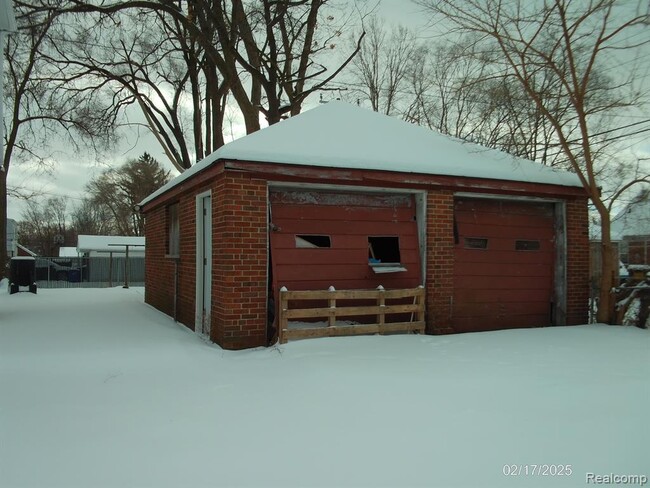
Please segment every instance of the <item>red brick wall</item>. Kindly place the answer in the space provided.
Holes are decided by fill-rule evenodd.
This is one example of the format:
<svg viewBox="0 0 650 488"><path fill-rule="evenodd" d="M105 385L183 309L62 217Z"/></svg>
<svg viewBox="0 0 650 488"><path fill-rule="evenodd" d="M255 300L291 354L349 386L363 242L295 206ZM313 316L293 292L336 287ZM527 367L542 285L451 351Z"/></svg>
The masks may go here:
<svg viewBox="0 0 650 488"><path fill-rule="evenodd" d="M217 184L213 193L213 279L212 326L211 339L225 348L233 349L266 345L267 301L267 249L268 245L267 188L266 181L252 178L245 173L229 172Z"/></svg>
<svg viewBox="0 0 650 488"><path fill-rule="evenodd" d="M426 333L441 333L452 332L449 326L453 293L453 266L454 260L453 217L454 206L453 201L453 192L448 190L434 190L427 193L427 210L426 237L427 243L426 256L427 322Z"/></svg>
<svg viewBox="0 0 650 488"><path fill-rule="evenodd" d="M177 320L193 330L195 322L196 262L196 195L212 189L212 217L213 239L212 268L211 339L226 349L237 349L266 345L267 273L267 193L265 181L253 179L243 173L232 172L218 175L208 183L179 196L180 232L179 288L177 304ZM174 201L146 213L147 251L145 261L145 301L168 315L173 315L174 279L174 260L165 257L167 235L166 206Z"/></svg>
<svg viewBox="0 0 650 488"><path fill-rule="evenodd" d="M589 281L589 238L588 219L587 198L567 200L566 209L567 269L567 325L587 324L588 319Z"/></svg>
<svg viewBox="0 0 650 488"><path fill-rule="evenodd" d="M166 207L162 206L147 213L145 223L146 246L145 261L145 302L171 316L173 312L173 289L174 263L170 260L165 258L167 237L166 216Z"/></svg>
<svg viewBox="0 0 650 488"><path fill-rule="evenodd" d="M212 189L211 184L206 184L182 195L178 199L170 201L146 213L145 232L147 243L147 248L145 256L145 301L168 315L173 315L174 305L174 278L176 259L166 257L168 236L167 221L167 206L177 202L179 206L180 233L179 238L180 259L178 261L178 295L176 305L177 320L193 330L195 325L196 247L196 195Z"/></svg>

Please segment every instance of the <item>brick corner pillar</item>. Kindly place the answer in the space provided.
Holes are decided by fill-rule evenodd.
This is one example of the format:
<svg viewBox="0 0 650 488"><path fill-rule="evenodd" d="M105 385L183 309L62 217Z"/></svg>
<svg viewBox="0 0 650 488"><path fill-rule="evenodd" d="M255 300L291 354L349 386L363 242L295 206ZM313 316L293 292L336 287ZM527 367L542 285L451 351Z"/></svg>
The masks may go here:
<svg viewBox="0 0 650 488"><path fill-rule="evenodd" d="M566 206L567 268L567 308L566 321L567 325L587 324L588 320L589 292L590 283L589 260L590 249L589 244L588 211L588 203L586 198L577 198L572 200L568 200Z"/></svg>
<svg viewBox="0 0 650 488"><path fill-rule="evenodd" d="M230 171L216 185L213 201L213 245L212 314L211 339L225 349L241 349L266 345L267 311L267 260L268 250L267 183L263 180L256 179L245 173Z"/></svg>
<svg viewBox="0 0 650 488"><path fill-rule="evenodd" d="M426 333L431 334L440 334L453 332L451 325L453 289L454 253L454 240L453 217L454 207L453 192L449 190L431 190L427 194L426 240L427 244L426 255Z"/></svg>

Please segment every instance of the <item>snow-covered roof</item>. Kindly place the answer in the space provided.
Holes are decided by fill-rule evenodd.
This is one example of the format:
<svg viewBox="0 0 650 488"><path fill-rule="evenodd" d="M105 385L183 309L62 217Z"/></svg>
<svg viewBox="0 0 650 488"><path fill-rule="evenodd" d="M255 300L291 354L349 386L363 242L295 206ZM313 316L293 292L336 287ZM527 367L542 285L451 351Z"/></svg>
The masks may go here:
<svg viewBox="0 0 650 488"><path fill-rule="evenodd" d="M109 252L125 252L126 245L133 246L138 246L129 249L135 251L143 251L145 243L145 237L121 236L106 236L84 235L78 235L77 251L81 253L94 251Z"/></svg>
<svg viewBox="0 0 650 488"><path fill-rule="evenodd" d="M16 32L16 24L15 17L11 0L0 0L0 31L9 32Z"/></svg>
<svg viewBox="0 0 650 488"><path fill-rule="evenodd" d="M532 161L516 158L506 153L447 136L407 122L339 101L333 101L241 138L223 146L143 200L140 204L145 204L220 160L236 160L303 165L334 168L379 170L421 174L469 177L582 187L577 175L564 171L559 171Z"/></svg>
<svg viewBox="0 0 650 488"><path fill-rule="evenodd" d="M641 235L650 235L650 203L646 201L628 205L622 212L612 219L611 230L612 239L622 240L624 236Z"/></svg>
<svg viewBox="0 0 650 488"><path fill-rule="evenodd" d="M59 250L59 257L77 257L78 255L77 248L75 247L60 247Z"/></svg>
<svg viewBox="0 0 650 488"><path fill-rule="evenodd" d="M37 254L24 246L20 244L16 244L17 249L19 249L31 256L36 258Z"/></svg>

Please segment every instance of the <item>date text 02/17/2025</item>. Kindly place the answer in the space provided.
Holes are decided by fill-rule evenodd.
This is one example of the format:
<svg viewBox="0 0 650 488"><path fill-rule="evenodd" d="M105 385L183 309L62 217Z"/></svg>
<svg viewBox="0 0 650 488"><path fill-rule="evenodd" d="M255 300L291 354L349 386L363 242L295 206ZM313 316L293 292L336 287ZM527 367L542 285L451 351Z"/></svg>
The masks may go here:
<svg viewBox="0 0 650 488"><path fill-rule="evenodd" d="M572 465L568 464L504 464L502 470L503 475L508 476L547 476L551 477L560 476L570 476L573 474Z"/></svg>

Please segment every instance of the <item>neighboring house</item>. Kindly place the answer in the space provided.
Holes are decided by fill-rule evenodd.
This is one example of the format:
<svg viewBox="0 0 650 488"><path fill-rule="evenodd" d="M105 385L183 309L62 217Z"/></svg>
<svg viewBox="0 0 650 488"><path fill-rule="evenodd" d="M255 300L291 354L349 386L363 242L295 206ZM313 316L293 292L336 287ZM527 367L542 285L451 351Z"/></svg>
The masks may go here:
<svg viewBox="0 0 650 488"><path fill-rule="evenodd" d="M627 205L625 209L612 219L612 229L611 234L613 239L620 241L619 245L621 260L627 264L650 264L650 198L648 194L650 191L647 190L639 195L634 201Z"/></svg>
<svg viewBox="0 0 650 488"><path fill-rule="evenodd" d="M88 257L98 257L100 256L107 257L111 256L116 257L126 256L128 245L128 253L130 257L144 257L145 253L145 237L131 236L109 236L87 235L79 235L76 251L81 255Z"/></svg>
<svg viewBox="0 0 650 488"><path fill-rule="evenodd" d="M427 334L586 323L589 291L589 257L587 197L576 175L562 172L427 130L389 117L340 102L331 102L223 146L141 202L147 237L145 301L195 330L208 333L211 340L228 349L268 345L278 290L283 286L291 290L325 289L332 284L336 289L397 288L425 285ZM375 263L388 264L391 272L383 273Z"/></svg>
<svg viewBox="0 0 650 488"><path fill-rule="evenodd" d="M144 282L144 237L114 236L99 236L79 235L77 247L60 247L58 257L37 257L36 264L36 280L49 282L56 281L79 282L101 284L111 286L125 281L125 276L129 277L128 281L138 283ZM126 257L127 244L129 248L128 261Z"/></svg>
<svg viewBox="0 0 650 488"><path fill-rule="evenodd" d="M63 246L59 248L59 257L78 257L79 255L76 247L67 247Z"/></svg>
<svg viewBox="0 0 650 488"><path fill-rule="evenodd" d="M16 246L17 252L17 256L27 256L36 257L39 255L26 247L22 245L17 243Z"/></svg>
<svg viewBox="0 0 650 488"><path fill-rule="evenodd" d="M145 237L127 236L107 236L79 235L76 251L77 255L84 258L84 280L91 282L107 282L111 285L125 280L125 276L129 276L129 281L140 283L144 282Z"/></svg>
<svg viewBox="0 0 650 488"><path fill-rule="evenodd" d="M7 257L10 258L18 255L17 240L16 230L17 228L15 220L11 219L7 219L6 224L6 249Z"/></svg>

